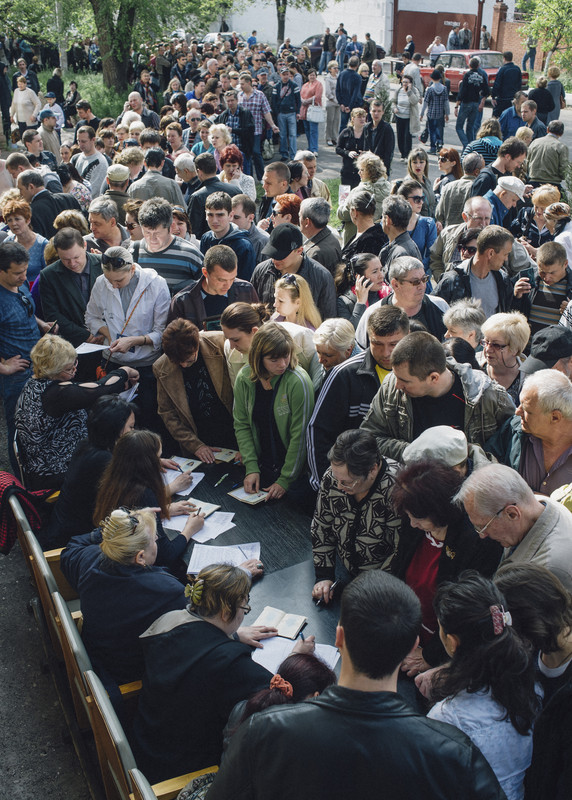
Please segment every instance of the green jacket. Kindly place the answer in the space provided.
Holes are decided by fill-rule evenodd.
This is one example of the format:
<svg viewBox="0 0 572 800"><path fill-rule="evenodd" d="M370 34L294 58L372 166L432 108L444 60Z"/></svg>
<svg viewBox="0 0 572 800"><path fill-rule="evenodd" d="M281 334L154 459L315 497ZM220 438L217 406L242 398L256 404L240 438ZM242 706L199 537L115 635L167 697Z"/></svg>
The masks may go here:
<svg viewBox="0 0 572 800"><path fill-rule="evenodd" d="M288 369L282 377L274 402L274 412L276 423L281 440L287 452L277 483L287 491L306 465L306 451L305 434L314 406L314 392L311 380L305 371L298 366L293 370ZM247 474L260 472L258 457L260 453L260 446L257 429L253 419L256 383L250 380L251 368L247 365L242 368L237 377L234 388L234 427L239 448ZM270 381L274 388L279 380L277 376Z"/></svg>

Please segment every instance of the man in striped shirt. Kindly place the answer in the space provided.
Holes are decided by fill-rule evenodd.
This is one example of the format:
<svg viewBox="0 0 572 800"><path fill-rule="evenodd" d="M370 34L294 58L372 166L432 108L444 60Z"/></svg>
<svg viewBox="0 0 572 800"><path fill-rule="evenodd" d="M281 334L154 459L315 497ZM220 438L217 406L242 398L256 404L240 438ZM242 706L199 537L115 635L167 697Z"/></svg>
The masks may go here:
<svg viewBox="0 0 572 800"><path fill-rule="evenodd" d="M172 296L200 277L203 263L203 255L197 247L170 232L173 217L171 205L164 198L151 198L142 204L138 217L144 237L141 241L132 242L131 249L135 260L142 268L150 267L156 270L166 281Z"/></svg>
<svg viewBox="0 0 572 800"><path fill-rule="evenodd" d="M532 335L548 325L558 325L562 314L566 311L568 302L572 297L572 271L568 265L566 249L556 241L544 243L537 251L538 276L535 284L521 297L514 301L513 306L527 315ZM571 321L567 320L566 324L570 327Z"/></svg>

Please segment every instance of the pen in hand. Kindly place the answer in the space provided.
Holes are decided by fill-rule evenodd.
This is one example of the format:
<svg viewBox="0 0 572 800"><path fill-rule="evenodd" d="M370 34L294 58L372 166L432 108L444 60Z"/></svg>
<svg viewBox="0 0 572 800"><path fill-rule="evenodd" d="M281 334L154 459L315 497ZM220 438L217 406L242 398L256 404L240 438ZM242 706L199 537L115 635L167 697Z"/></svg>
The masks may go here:
<svg viewBox="0 0 572 800"><path fill-rule="evenodd" d="M339 580L337 580L330 586L329 591L330 599L331 599L334 588L335 589L339 582ZM320 597L316 602L316 606L317 606L321 605L324 600L323 594L321 599Z"/></svg>

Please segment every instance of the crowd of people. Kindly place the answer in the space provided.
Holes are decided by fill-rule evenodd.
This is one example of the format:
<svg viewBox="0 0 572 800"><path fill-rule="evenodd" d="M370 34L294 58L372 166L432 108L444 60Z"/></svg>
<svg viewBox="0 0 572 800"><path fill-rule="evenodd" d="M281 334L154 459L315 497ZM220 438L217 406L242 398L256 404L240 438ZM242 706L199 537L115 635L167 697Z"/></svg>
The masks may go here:
<svg viewBox="0 0 572 800"><path fill-rule="evenodd" d="M526 97L510 52L491 90L476 57L465 74L455 108L461 149L443 146L443 126L450 113L449 92L438 58L444 47L438 39L426 49L434 68L425 88L414 43L408 36L393 101L395 127L384 119L390 89L369 33L364 47L340 25L335 36L325 31L319 68L288 40L277 50L232 34L201 48L185 39L158 44L136 67L136 81L119 117L102 119L73 82L66 96L57 80L43 95L28 62L18 63L9 120L23 142L0 168L0 380L13 468L29 489L60 491L39 537L44 548L64 547L60 567L80 596L86 649L108 688L143 677L143 691L129 737L138 762L152 782L222 763L219 773L184 791L183 797L372 795L371 785L397 786L390 796L459 797L558 800L569 796L569 726L572 605L572 215L563 186L569 155L553 87L539 83ZM244 626L251 580L263 573L259 561L209 566L185 587L184 550L205 521L191 501L176 498L192 480L186 472L166 486L162 474L177 454L212 464L220 446L238 451L246 494L265 491L267 503L293 503L307 515L316 578L307 593L326 606L342 595L336 644L343 658L339 680L315 657L313 637L298 641L275 677L251 660L251 651L275 629ZM317 175L319 121L341 159L340 231L331 225L331 189ZM391 181L396 142L408 176ZM175 539L165 533L171 516L189 517ZM438 153L440 176L429 180L429 155ZM466 23L448 46L462 48L468 32ZM479 121L490 94L494 117ZM300 122L309 148L297 149Z"/></svg>

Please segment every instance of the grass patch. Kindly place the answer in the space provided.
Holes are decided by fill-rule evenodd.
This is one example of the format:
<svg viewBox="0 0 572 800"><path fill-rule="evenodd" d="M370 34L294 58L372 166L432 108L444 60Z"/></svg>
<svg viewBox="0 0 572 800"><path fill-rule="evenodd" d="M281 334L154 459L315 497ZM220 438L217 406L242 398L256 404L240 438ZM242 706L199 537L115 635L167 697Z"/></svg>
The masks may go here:
<svg viewBox="0 0 572 800"><path fill-rule="evenodd" d="M87 100L91 103L94 112L99 118L120 116L128 93L119 94L114 88L108 88L104 86L102 73L75 73L71 70L67 70L62 75L66 93L68 89L70 81L76 81L81 98ZM45 93L47 81L52 75L52 70L44 70L38 74L41 88Z"/></svg>

